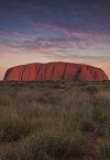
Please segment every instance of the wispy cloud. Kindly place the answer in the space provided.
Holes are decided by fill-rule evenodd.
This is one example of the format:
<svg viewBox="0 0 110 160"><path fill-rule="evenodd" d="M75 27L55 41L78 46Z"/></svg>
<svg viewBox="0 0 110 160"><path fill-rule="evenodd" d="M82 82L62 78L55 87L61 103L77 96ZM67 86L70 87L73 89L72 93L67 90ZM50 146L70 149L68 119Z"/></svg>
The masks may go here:
<svg viewBox="0 0 110 160"><path fill-rule="evenodd" d="M60 50L71 48L78 49L82 49L82 50L94 48L95 49L110 49L110 44L109 46L110 41L110 37L106 35L96 35L80 32L69 33L69 36L65 35L65 34L59 37L48 37L45 39L38 36L36 37L38 38L34 38L34 35L29 36L25 36L25 34L23 33L21 33L13 31L10 33L9 31L10 35L11 33L15 35L22 35L22 39L20 40L21 39L13 40L15 39L9 40L1 40L0 45L1 46L15 48L19 49L23 49L28 52L33 51L31 50L36 50L36 51L40 49L43 50L43 49L45 50L46 49L48 53L48 49L58 50L62 51ZM6 32L1 32L3 35L8 33Z"/></svg>

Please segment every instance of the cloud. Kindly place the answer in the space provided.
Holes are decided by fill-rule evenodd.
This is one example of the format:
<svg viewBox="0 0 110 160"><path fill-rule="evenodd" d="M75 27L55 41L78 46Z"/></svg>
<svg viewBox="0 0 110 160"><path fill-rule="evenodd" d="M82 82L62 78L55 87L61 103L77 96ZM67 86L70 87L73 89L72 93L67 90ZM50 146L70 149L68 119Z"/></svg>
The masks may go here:
<svg viewBox="0 0 110 160"><path fill-rule="evenodd" d="M0 36L13 36L11 35L18 36L27 36L32 35L32 33L28 33L24 31L12 30L10 30L0 29Z"/></svg>
<svg viewBox="0 0 110 160"><path fill-rule="evenodd" d="M17 50L21 50L21 51L26 53L29 54L33 52L36 53L34 52L38 53L38 51L41 55L43 53L51 54L50 51L57 52L58 50L58 54L60 51L62 55L66 52L70 53L71 55L71 52L75 53L77 49L84 51L82 50L96 49L100 50L101 49L110 49L109 42L110 44L110 37L106 35L106 36L87 34L88 33L74 32L69 36L65 35L65 34L59 37L47 37L46 39L38 36L37 38L32 37L34 36L28 37L26 38L23 33L24 39L23 36L21 40L19 40L19 39L15 41L14 39L12 40L1 40L0 45L1 47L12 48ZM18 32L13 32L11 33L15 34Z"/></svg>
<svg viewBox="0 0 110 160"><path fill-rule="evenodd" d="M57 58L62 59L68 59L77 60L75 59L79 60L83 60L98 61L102 61L105 62L103 61L110 62L110 56L102 56L98 55L100 56L96 55L97 56L87 55L75 54L71 54L65 53L63 54L53 53L49 55L48 56L48 57L55 58L59 57Z"/></svg>

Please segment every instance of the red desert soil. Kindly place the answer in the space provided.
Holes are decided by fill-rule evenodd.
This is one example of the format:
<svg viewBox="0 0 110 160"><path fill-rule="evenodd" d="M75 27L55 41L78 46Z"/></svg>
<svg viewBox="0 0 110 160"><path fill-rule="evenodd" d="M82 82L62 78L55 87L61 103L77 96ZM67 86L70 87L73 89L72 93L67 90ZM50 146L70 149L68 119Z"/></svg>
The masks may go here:
<svg viewBox="0 0 110 160"><path fill-rule="evenodd" d="M8 81L12 80L21 81L62 81L66 82L77 81L99 81L108 80L108 78L104 71L102 69L87 65L81 64L70 63L62 62L53 62L45 64L40 63L36 63L24 65L17 66L15 67L9 68L5 74L4 79L4 80Z"/></svg>

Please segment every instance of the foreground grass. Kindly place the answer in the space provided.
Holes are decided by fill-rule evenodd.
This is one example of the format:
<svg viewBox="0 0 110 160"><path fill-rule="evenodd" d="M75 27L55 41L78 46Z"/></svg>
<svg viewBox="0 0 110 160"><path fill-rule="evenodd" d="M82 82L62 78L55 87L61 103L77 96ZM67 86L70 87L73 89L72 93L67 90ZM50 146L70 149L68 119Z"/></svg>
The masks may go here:
<svg viewBox="0 0 110 160"><path fill-rule="evenodd" d="M0 82L0 160L43 160L66 159L74 158L85 159L96 159L103 160L110 159L110 144L109 140L110 134L110 82L78 83L64 83L54 82L56 83L48 82ZM91 91L91 86L96 90L93 94Z"/></svg>

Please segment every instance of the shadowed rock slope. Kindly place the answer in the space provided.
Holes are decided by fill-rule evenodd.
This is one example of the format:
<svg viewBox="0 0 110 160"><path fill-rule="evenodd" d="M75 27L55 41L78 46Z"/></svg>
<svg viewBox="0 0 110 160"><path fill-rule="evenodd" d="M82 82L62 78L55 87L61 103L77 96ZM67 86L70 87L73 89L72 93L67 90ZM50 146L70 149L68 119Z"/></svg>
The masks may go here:
<svg viewBox="0 0 110 160"><path fill-rule="evenodd" d="M53 62L45 64L39 63L37 63L22 65L10 68L6 71L4 78L4 80L9 81L13 80L20 81L62 81L66 82L77 81L99 81L108 80L108 78L104 71L102 69L87 65L81 64L70 63L62 62Z"/></svg>

